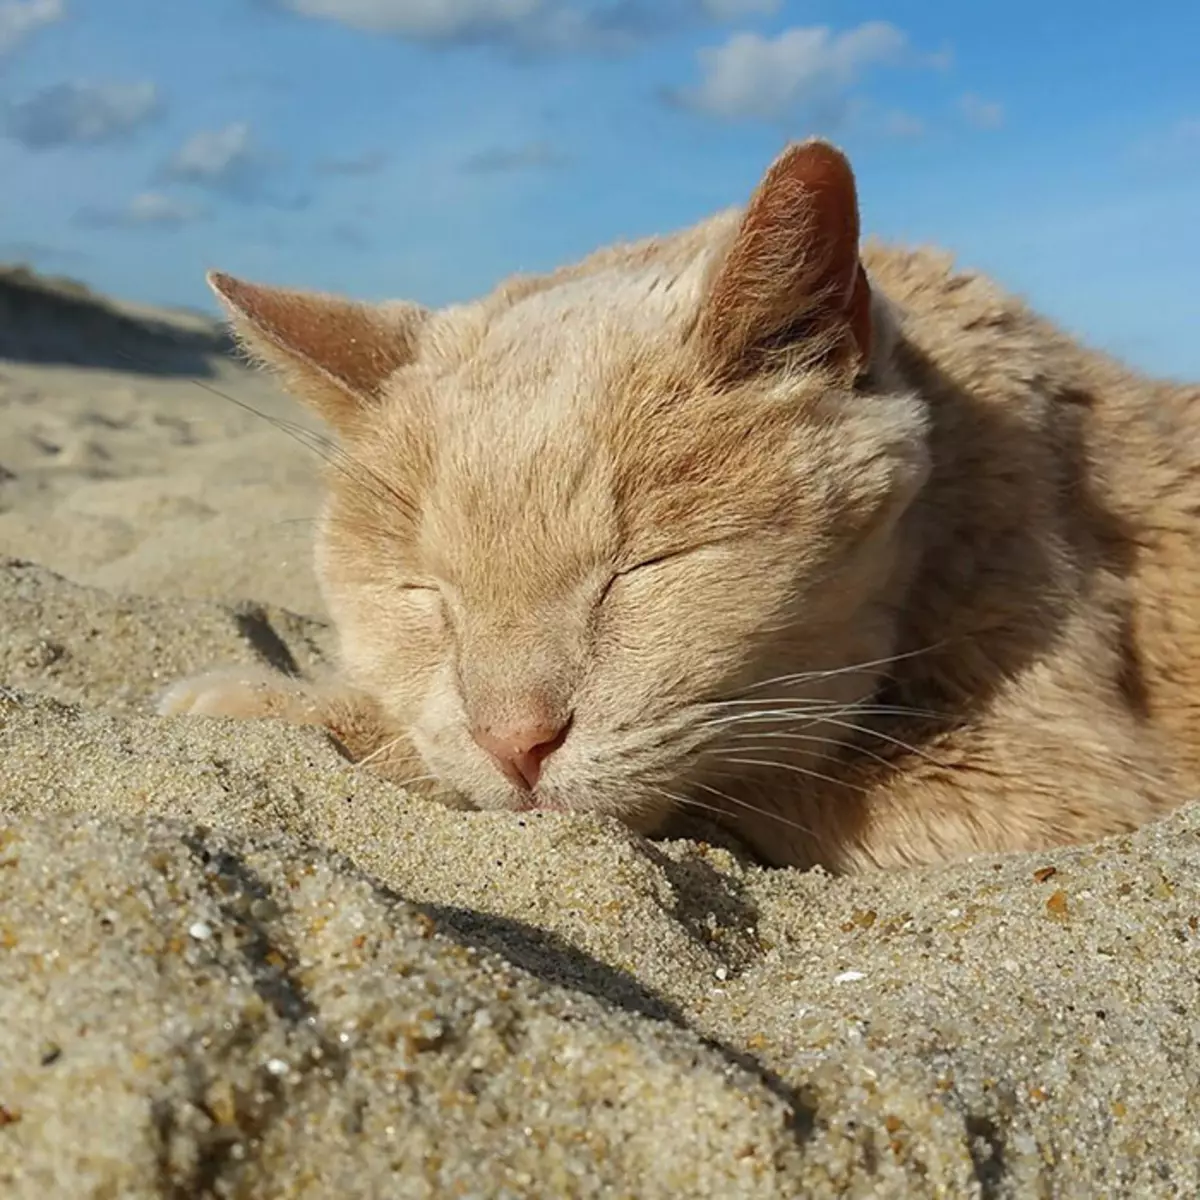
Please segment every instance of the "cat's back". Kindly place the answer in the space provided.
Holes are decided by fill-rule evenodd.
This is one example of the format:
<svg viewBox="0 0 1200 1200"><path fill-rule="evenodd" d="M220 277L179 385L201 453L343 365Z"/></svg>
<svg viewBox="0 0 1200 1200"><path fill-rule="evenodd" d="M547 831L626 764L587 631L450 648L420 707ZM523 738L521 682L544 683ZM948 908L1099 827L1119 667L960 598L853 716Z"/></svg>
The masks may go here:
<svg viewBox="0 0 1200 1200"><path fill-rule="evenodd" d="M1003 520L1005 509L1021 522L1039 525L1041 536L1065 539L1079 568L1080 605L1097 595L1096 572L1103 572L1105 598L1121 597L1116 619L1122 631L1131 701L1170 735L1190 768L1200 779L1200 385L1180 385L1149 377L1081 344L983 274L956 271L949 256L936 251L898 249L874 245L863 256L874 281L899 308L910 368L942 409L944 485L963 521Z"/></svg>
<svg viewBox="0 0 1200 1200"><path fill-rule="evenodd" d="M1145 375L1079 342L981 272L956 270L951 255L931 248L908 249L870 243L863 258L877 286L897 305L904 335L929 375L919 381L938 390L940 385L968 396L973 403L1006 410L1015 420L1023 413L1040 419L1050 438L1065 425L1079 429L1082 465L1098 495L1131 520L1154 522L1161 502L1190 511L1200 503L1200 477L1200 384L1179 384Z"/></svg>

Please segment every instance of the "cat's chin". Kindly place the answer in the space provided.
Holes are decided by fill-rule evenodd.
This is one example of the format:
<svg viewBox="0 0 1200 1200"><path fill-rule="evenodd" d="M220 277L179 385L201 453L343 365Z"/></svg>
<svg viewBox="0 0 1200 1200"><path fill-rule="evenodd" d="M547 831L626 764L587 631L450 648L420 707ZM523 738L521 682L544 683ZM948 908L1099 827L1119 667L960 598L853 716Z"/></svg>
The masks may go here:
<svg viewBox="0 0 1200 1200"><path fill-rule="evenodd" d="M522 791L505 780L501 773L478 753L472 754L465 739L450 740L433 736L419 726L408 726L408 736L430 776L439 782L438 792L447 791L462 799L456 806L487 812L505 812L516 815L547 813L615 818L640 835L654 834L669 821L675 806L663 799L659 789L640 783L635 774L625 778L596 778L570 771L555 770L532 791Z"/></svg>
<svg viewBox="0 0 1200 1200"><path fill-rule="evenodd" d="M513 807L513 811L520 813L541 812L566 813L572 810L561 800L550 797L541 797L535 794L519 799Z"/></svg>

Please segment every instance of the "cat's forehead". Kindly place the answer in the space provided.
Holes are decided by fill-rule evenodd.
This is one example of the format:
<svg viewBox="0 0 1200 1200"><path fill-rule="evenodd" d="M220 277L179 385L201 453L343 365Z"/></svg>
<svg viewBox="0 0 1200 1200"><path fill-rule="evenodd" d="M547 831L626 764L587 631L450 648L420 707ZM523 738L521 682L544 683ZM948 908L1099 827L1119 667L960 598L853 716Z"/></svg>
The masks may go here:
<svg viewBox="0 0 1200 1200"><path fill-rule="evenodd" d="M438 338L462 362L462 355L481 373L537 372L552 369L558 376L608 362L649 343L675 339L692 323L703 294L717 244L711 228L703 227L677 235L609 249L551 275L510 280L475 304L443 313L445 339Z"/></svg>
<svg viewBox="0 0 1200 1200"><path fill-rule="evenodd" d="M695 310L703 268L701 262L669 263L655 258L566 275L457 310L444 311L423 374L431 390L440 441L460 442L462 453L507 447L508 460L556 445L558 457L586 450L589 439L604 438L605 426L617 418L624 392L649 358L658 361L678 357L688 322Z"/></svg>
<svg viewBox="0 0 1200 1200"><path fill-rule="evenodd" d="M617 335L656 336L686 320L696 307L703 278L703 262L699 258L682 265L656 259L645 262L621 264L568 277L555 284L533 292L494 312L479 350L484 353L506 350L531 335L547 344L575 340L588 330L607 331Z"/></svg>

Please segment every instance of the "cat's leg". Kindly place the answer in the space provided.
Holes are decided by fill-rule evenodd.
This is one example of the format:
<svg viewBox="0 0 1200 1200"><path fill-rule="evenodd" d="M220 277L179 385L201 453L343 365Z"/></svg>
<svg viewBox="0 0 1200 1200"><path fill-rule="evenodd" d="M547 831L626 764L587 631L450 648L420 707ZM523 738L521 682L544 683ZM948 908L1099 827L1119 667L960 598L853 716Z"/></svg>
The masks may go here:
<svg viewBox="0 0 1200 1200"><path fill-rule="evenodd" d="M367 763L380 773L398 782L407 783L425 772L420 759L407 737L390 725L375 700L333 679L313 681L287 676L266 667L246 665L218 669L182 679L166 690L157 703L159 715L243 719L278 719L290 724L324 727L351 761Z"/></svg>
<svg viewBox="0 0 1200 1200"><path fill-rule="evenodd" d="M239 665L214 670L179 680L163 693L157 704L158 715L169 716L189 715L243 719L280 719L293 724L322 724L321 705L317 689L310 683L265 667Z"/></svg>

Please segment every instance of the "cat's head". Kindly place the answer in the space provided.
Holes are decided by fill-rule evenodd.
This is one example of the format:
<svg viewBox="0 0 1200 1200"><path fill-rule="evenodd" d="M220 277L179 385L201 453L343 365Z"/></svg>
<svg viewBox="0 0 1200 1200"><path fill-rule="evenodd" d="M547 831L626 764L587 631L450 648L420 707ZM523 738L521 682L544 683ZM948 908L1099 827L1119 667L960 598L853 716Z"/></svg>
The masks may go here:
<svg viewBox="0 0 1200 1200"><path fill-rule="evenodd" d="M918 401L871 386L882 368L878 314L858 253L859 224L853 175L841 154L822 141L791 146L773 163L744 211L726 213L676 236L606 250L552 276L512 281L478 303L432 312L405 303L375 307L211 277L246 346L327 419L338 438L316 561L349 675L408 732L432 772L483 808L562 807L614 813L645 829L706 779L716 795L742 760L810 761L819 738L763 713L796 713L803 698L855 701L871 686L875 670L842 670L891 652L888 591L895 566L898 520L928 473L925 415Z"/></svg>

